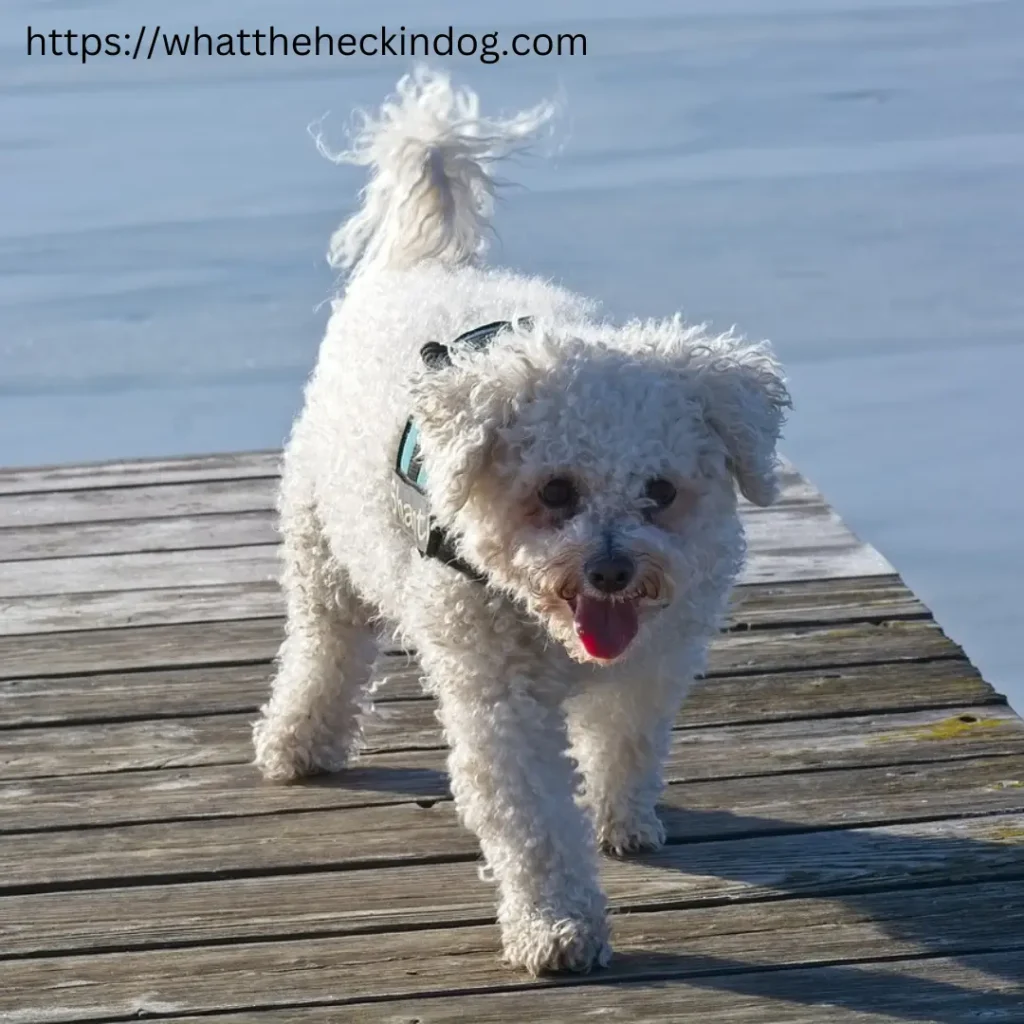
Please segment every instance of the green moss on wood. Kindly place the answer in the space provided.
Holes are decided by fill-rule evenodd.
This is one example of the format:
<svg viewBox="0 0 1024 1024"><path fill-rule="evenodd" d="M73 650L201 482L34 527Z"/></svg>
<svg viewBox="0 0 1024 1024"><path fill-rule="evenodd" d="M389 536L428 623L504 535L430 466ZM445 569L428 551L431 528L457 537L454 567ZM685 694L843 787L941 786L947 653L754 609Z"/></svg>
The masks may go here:
<svg viewBox="0 0 1024 1024"><path fill-rule="evenodd" d="M994 841L1006 843L1024 843L1024 827L1010 826L995 828L988 834L987 838Z"/></svg>
<svg viewBox="0 0 1024 1024"><path fill-rule="evenodd" d="M881 742L890 742L909 738L924 741L940 741L956 739L976 732L1000 728L1009 724L1008 720L995 718L980 718L973 715L966 714L950 717L923 727L913 726L898 730L879 738Z"/></svg>

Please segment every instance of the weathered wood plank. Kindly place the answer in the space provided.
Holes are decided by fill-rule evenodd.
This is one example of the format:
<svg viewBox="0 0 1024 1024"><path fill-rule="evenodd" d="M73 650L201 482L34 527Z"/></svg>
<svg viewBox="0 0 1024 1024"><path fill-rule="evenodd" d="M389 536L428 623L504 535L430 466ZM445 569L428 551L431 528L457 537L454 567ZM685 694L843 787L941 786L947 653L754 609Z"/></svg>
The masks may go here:
<svg viewBox="0 0 1024 1024"><path fill-rule="evenodd" d="M279 479L282 453L278 450L261 451L220 453L158 459L116 460L106 462L36 467L14 467L0 469L0 495L105 489L153 484L195 483L265 477ZM803 477L792 463L783 459L778 472L782 501L814 501L822 499L820 493Z"/></svg>
<svg viewBox="0 0 1024 1024"><path fill-rule="evenodd" d="M137 588L198 587L236 583L275 581L279 575L280 565L277 548L270 545L253 545L217 549L93 556L0 563L0 600L0 614L4 614L4 606L29 596L42 594L63 595L117 591L122 593ZM129 593L122 600L131 602Z"/></svg>
<svg viewBox="0 0 1024 1024"><path fill-rule="evenodd" d="M0 527L22 527L190 516L214 513L229 513L274 510L279 482L275 477L246 477L239 479L140 484L128 487L108 486L96 488L9 494L0 497ZM797 501L807 501L806 490L795 480L791 488Z"/></svg>
<svg viewBox="0 0 1024 1024"><path fill-rule="evenodd" d="M43 635L0 636L0 679L16 679L66 674L99 673L138 669L225 665L271 660L283 636L281 619L265 619L163 626L142 626L129 629L96 630ZM710 671L716 674L791 669L963 656L961 651L933 621L887 621L726 633L715 638L711 646Z"/></svg>
<svg viewBox="0 0 1024 1024"><path fill-rule="evenodd" d="M321 869L304 873L271 872L282 860L278 857L265 866L267 874L244 877L213 877L199 885L151 877L153 884L123 885L121 876L110 878L110 887L4 895L0 924L0 951L14 955L250 940L292 935L339 935L490 921L494 918L494 886L480 879L473 842L464 833L446 861L398 864L384 868L336 870L332 847L322 843L319 859L304 851L305 864ZM687 839L641 859L601 860L602 882L616 911L672 908L793 896L809 897L897 890L908 885L959 884L1019 878L1024 861L1020 815L792 833L787 822L710 809L690 812ZM321 815L333 838L336 815ZM839 809L833 804L826 811L833 825ZM265 833L257 831L252 840L265 842Z"/></svg>
<svg viewBox="0 0 1024 1024"><path fill-rule="evenodd" d="M79 523L124 521L148 518L192 516L210 513L230 513L273 510L279 481L271 477L247 479L141 485L137 486L13 494L0 497L0 527L24 527Z"/></svg>
<svg viewBox="0 0 1024 1024"><path fill-rule="evenodd" d="M284 612L284 600L276 583L264 581L207 586L192 585L123 591L26 596L13 600L0 600L0 636L146 625L164 625L281 616ZM905 587L897 575L745 585L736 588L732 620L733 628L783 624L804 625L928 616L928 609Z"/></svg>
<svg viewBox="0 0 1024 1024"><path fill-rule="evenodd" d="M926 662L844 667L757 675L719 676L697 683L685 703L682 724L692 726L835 716L841 713L875 713L999 703L1005 702L965 659L946 659ZM222 666L215 669L177 669L50 679L0 680L0 728L40 725L78 724L247 712L254 714L269 692L273 669L268 663L250 666ZM397 659L383 658L373 699L380 706L396 700L425 699L416 666L392 668Z"/></svg>
<svg viewBox="0 0 1024 1024"><path fill-rule="evenodd" d="M770 582L776 580L823 579L893 574L894 568L879 552L853 535L832 510L824 502L812 505L775 506L758 514L747 514L743 517L748 546L747 562L739 580L744 583Z"/></svg>
<svg viewBox="0 0 1024 1024"><path fill-rule="evenodd" d="M226 514L214 513L201 515L105 522L94 522L0 529L0 562L18 560L161 551L174 551L258 544L277 544L279 540L275 513L269 510Z"/></svg>
<svg viewBox="0 0 1024 1024"><path fill-rule="evenodd" d="M474 853L474 839L458 825L450 802L421 801L422 805L409 803L347 809L327 814L304 811L275 816L184 820L175 822L5 835L2 852L5 863L0 886L32 885L93 878L114 879L142 874L152 876L301 867L326 861L337 866L404 860L433 860ZM675 733L667 777L697 781L826 768L896 766L1024 752L1024 730L1016 720L1002 719L999 725L985 725L953 739L932 740L920 738L927 728L874 730L865 737L849 732L802 739L763 737L760 747L752 743L740 754L739 737L718 738L718 747L700 742L717 730ZM404 760L389 754L386 760L368 755L365 768L405 768ZM694 823L685 816L669 823L678 839L692 838ZM441 757L432 765L421 757L407 766L441 771ZM941 798L932 805L931 814L944 814ZM786 781L779 781L779 797L784 801ZM158 806L159 793L146 795ZM148 780L140 775L140 790ZM1013 786L1010 799L1019 796Z"/></svg>
<svg viewBox="0 0 1024 1024"><path fill-rule="evenodd" d="M0 965L0 1020L93 1020L142 1012L181 1015L340 998L384 1021L374 999L521 984L497 965L492 889L475 876L476 840L457 823L447 791L442 738L407 660L389 659L363 765L337 779L286 789L262 785L250 766L249 725L266 689L281 628L272 512L276 469L241 475L230 460L55 476L58 495L0 474L0 577L0 697L0 820L1 956L37 956ZM743 589L730 632L713 645L712 680L698 688L674 735L664 813L673 845L640 863L608 862L604 870L615 907L641 913L619 920L620 978L758 978L758 968L884 959L1024 948L1024 819L1018 794L1024 778L1024 726L978 677L878 554L850 534L812 486L787 466L783 503L770 511L743 508L753 556ZM496 1005L501 996L459 995L446 1006ZM38 956L91 950L103 957Z"/></svg>
<svg viewBox="0 0 1024 1024"><path fill-rule="evenodd" d="M281 451L275 450L217 453L159 459L135 459L90 463L36 467L13 467L0 469L0 495L135 486L146 484L187 483L269 476L276 478L280 475ZM784 497L791 501L818 499L821 495L799 472L792 463L783 459L779 471L779 478Z"/></svg>
<svg viewBox="0 0 1024 1024"><path fill-rule="evenodd" d="M220 817L238 817L449 799L443 756L436 752L424 751L377 755L339 775L296 786L267 786L249 764L82 776L16 780L0 784L0 833ZM973 760L789 773L782 785L774 775L754 775L688 782L687 765L676 757L668 765L665 807L691 811L728 806L734 815L763 817L784 813L785 820L802 825L848 824L935 816L937 794L941 794L942 814L992 813L1019 809L1024 781L1024 763L1018 755L1001 755ZM779 799L783 790L789 805Z"/></svg>
<svg viewBox="0 0 1024 1024"><path fill-rule="evenodd" d="M335 1005L245 1013L245 1024L404 1024L571 1024L591 1020L617 1024L679 1024L684 1021L741 1024L866 1024L904 1024L908 1021L935 1021L944 1024L974 1024L987 1019L1009 1023L1024 1020L1024 994L1017 980L1020 954L1016 952L898 960L874 964L764 970L738 963L720 963L704 958L708 976L655 982L625 981L612 985L586 983L446 998L416 998L361 1005L339 1010ZM179 1024L240 1024L238 1015L177 1018ZM588 980L601 982L603 974Z"/></svg>
<svg viewBox="0 0 1024 1024"><path fill-rule="evenodd" d="M741 713L744 721L826 716L844 712L902 710L965 703L1002 703L1005 699L985 683L966 659L942 658L915 663L898 661L880 664L855 664L791 671L764 665L765 673L729 675L728 663L722 658L722 671L713 670L706 681L698 681L685 704L684 719L701 724L723 724ZM401 699L415 699L422 693L421 674L415 662L399 654L380 657L373 686L373 699L378 703ZM719 701L730 706L720 708Z"/></svg>
<svg viewBox="0 0 1024 1024"><path fill-rule="evenodd" d="M22 678L87 672L96 673L148 668L226 665L244 663L270 662L283 636L281 619L273 619L133 628L5 637L0 637L0 678Z"/></svg>
<svg viewBox="0 0 1024 1024"><path fill-rule="evenodd" d="M906 586L898 575L738 585L733 591L727 628L736 629L788 624L799 625L834 624L845 622L868 621L930 616L929 610Z"/></svg>
<svg viewBox="0 0 1024 1024"><path fill-rule="evenodd" d="M96 560L85 565L102 578L107 566L105 558L130 556L139 553L208 550L214 558L218 547L277 543L274 515L269 510L231 514L216 513L169 518L63 524L0 529L0 572L13 574L15 579L23 579L26 572L4 567L3 560L41 562L70 557L88 557ZM892 567L871 548L854 537L825 503L781 507L744 516L750 555L741 581L748 583L785 580L865 576L892 573ZM52 592L41 583L24 593L45 594ZM59 592L71 591L71 581Z"/></svg>
<svg viewBox="0 0 1024 1024"><path fill-rule="evenodd" d="M232 513L210 513L182 516L19 527L9 526L0 530L0 561L159 551L202 549L249 544L277 543L276 512L266 510ZM797 549L817 548L846 550L856 546L848 530L824 501L811 504L783 505L773 509L744 512L744 522L754 559L768 553L780 557Z"/></svg>
<svg viewBox="0 0 1024 1024"><path fill-rule="evenodd" d="M951 756L963 742L973 750L980 744L993 744L1002 753L1004 743L1014 743L1019 721L1005 704L962 706L907 713L819 719L800 719L713 728L682 728L688 743L702 743L708 764L749 759L748 750L742 759L722 748L733 742L773 749L780 758L792 746L793 767L812 767L838 757L845 763L857 763L861 757L878 764L923 754L924 745ZM5 730L0 748L0 779L246 762L250 756L248 729L254 715L224 714L220 715ZM443 740L430 703L416 700L381 706L365 720L367 749L373 751L443 748ZM828 738L827 756L818 757L815 745L817 737ZM881 762L869 750L871 744L881 744L885 756ZM835 745L852 730L852 739Z"/></svg>
<svg viewBox="0 0 1024 1024"><path fill-rule="evenodd" d="M254 477L278 477L280 469L280 450L222 453L163 459L121 460L89 464L0 469L0 495L121 487L134 487L145 484L188 483L218 480L231 480Z"/></svg>
<svg viewBox="0 0 1024 1024"><path fill-rule="evenodd" d="M84 722L132 720L236 712L255 712L269 693L274 668L268 660L252 665L218 666L214 669L204 668L161 669L80 676L0 680L0 728L34 725L80 724ZM408 687L414 694L422 690L413 679Z"/></svg>
<svg viewBox="0 0 1024 1024"><path fill-rule="evenodd" d="M903 745L903 738L911 737L914 742L926 738L934 742L969 733L978 734L986 730L1017 729L1015 712L1003 705L966 708L948 708L917 713L880 713L848 719L783 718L769 724L758 721L736 725L690 728L684 713L677 724L676 731L688 735L679 742L691 742L717 749L720 743L743 744L733 752L741 762L748 737L738 735L740 729L756 730L749 738L758 742L772 732L781 739L817 733L835 738L847 734L841 721L856 720L867 730L868 741ZM377 752L427 749L444 747L443 736L434 714L434 705L428 701L384 704L366 721L366 751ZM875 730L880 730L886 739L871 740ZM1020 723L1020 735L1024 738L1024 723ZM721 730L735 730L726 737ZM905 725L895 726L897 718ZM739 708L737 718L744 713Z"/></svg>
<svg viewBox="0 0 1024 1024"><path fill-rule="evenodd" d="M271 530L266 513L248 513L227 548L210 546L199 534L190 550L168 551L160 535L183 520L154 520L153 540L137 542L150 546L130 553L90 554L84 550L71 557L20 557L0 564L0 631L6 634L77 628L84 617L87 628L119 626L132 622L137 605L142 605L148 622L199 621L189 615L188 588L228 584L260 583L277 578L280 567L278 546L265 542ZM742 583L751 584L891 574L891 567L862 545L846 538L825 537L796 524L794 536L753 537ZM218 618L238 617L237 599ZM132 524L139 533L146 533L145 525ZM0 543L12 531L0 531ZM220 522L222 517L212 516L204 517ZM164 601L169 612L161 616ZM110 595L98 602L96 595ZM223 532L218 539L229 540Z"/></svg>
<svg viewBox="0 0 1024 1024"><path fill-rule="evenodd" d="M358 937L305 938L294 941L11 961L0 964L0 1011L47 1022L135 1016L144 1005L176 1014L301 1004L334 992L343 1004L429 993L446 995L523 987L524 978L502 967L496 927L473 926L375 935L372 942ZM710 965L752 968L865 962L924 953L987 953L1019 949L1024 921L1024 883L1003 882L901 893L897 902L888 893L858 896L855 900L801 900L634 914L614 919L613 935L620 953L600 979L680 978L707 974ZM989 922L997 917L1003 926L994 932ZM529 987L549 986L553 982L540 980Z"/></svg>
<svg viewBox="0 0 1024 1024"><path fill-rule="evenodd" d="M42 634L84 630L282 617L284 604L278 583L273 580L197 585L127 591L63 594L15 598L0 598L0 635ZM228 567L231 573L243 572L242 564L235 562Z"/></svg>

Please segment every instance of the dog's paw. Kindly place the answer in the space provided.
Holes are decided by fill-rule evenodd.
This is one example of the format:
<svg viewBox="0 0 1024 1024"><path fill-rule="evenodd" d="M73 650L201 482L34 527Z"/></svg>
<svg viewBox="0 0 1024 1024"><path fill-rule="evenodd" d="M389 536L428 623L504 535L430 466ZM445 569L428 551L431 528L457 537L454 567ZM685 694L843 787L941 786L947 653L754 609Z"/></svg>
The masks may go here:
<svg viewBox="0 0 1024 1024"><path fill-rule="evenodd" d="M516 920L515 924L503 929L504 961L512 967L524 969L534 976L567 972L586 973L597 967L606 967L611 958L607 920L603 917L597 920L566 918L551 920L539 915L527 915Z"/></svg>
<svg viewBox="0 0 1024 1024"><path fill-rule="evenodd" d="M288 728L266 718L262 718L253 726L254 762L263 777L268 781L283 783L295 782L303 778L319 774L340 771L346 766L347 759L346 752L342 749L333 750L311 749L308 742L303 742L298 730Z"/></svg>
<svg viewBox="0 0 1024 1024"><path fill-rule="evenodd" d="M622 818L610 818L595 823L598 843L603 852L615 856L654 851L662 847L666 840L666 832L663 824L655 811L651 809L643 812L636 812Z"/></svg>

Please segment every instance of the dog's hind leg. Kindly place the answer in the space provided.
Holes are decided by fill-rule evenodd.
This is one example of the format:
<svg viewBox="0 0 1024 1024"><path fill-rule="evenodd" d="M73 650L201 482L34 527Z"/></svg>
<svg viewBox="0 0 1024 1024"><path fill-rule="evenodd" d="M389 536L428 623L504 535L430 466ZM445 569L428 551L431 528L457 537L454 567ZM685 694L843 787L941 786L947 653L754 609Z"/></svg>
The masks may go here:
<svg viewBox="0 0 1024 1024"><path fill-rule="evenodd" d="M360 716L376 650L370 611L353 590L345 570L333 557L313 503L289 501L286 487L281 518L284 557L283 584L287 610L286 637L279 651L277 673L270 698L253 730L256 763L264 777L277 781L290 781L306 775L342 770L359 739Z"/></svg>

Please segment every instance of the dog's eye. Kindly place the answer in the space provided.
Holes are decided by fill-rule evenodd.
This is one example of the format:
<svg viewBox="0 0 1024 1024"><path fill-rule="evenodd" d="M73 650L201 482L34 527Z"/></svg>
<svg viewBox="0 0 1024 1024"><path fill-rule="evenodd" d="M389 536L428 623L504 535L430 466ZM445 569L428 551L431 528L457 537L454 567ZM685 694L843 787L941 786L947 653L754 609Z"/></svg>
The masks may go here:
<svg viewBox="0 0 1024 1024"><path fill-rule="evenodd" d="M662 509L672 504L676 497L677 492L675 486L669 481L663 478L655 478L648 481L645 488L645 497Z"/></svg>
<svg viewBox="0 0 1024 1024"><path fill-rule="evenodd" d="M539 490L539 497L542 503L548 508L562 511L571 509L576 505L578 498L578 493L574 484L570 480L563 478L552 478Z"/></svg>

